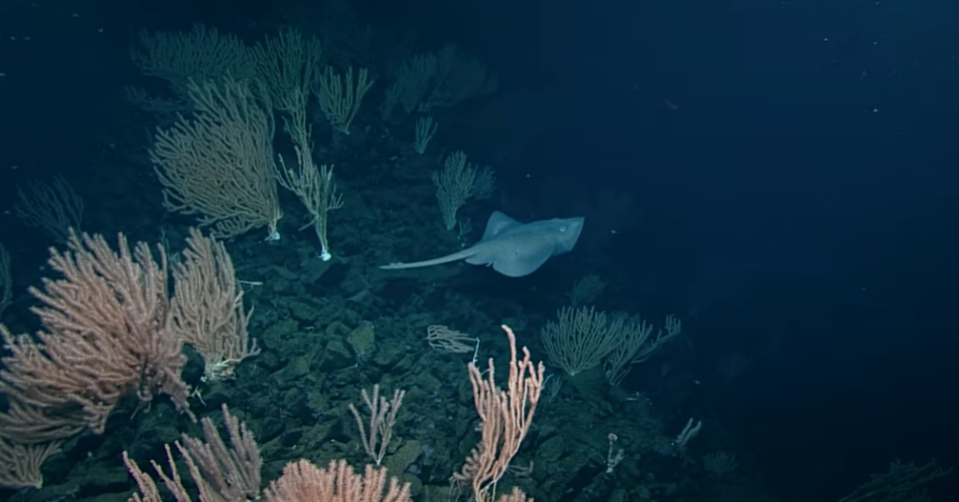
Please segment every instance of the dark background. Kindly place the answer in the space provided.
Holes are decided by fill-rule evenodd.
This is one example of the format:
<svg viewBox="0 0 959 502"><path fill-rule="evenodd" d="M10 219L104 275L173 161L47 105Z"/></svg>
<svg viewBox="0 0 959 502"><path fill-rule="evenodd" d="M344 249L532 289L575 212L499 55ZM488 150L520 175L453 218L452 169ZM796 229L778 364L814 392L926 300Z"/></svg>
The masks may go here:
<svg viewBox="0 0 959 502"><path fill-rule="evenodd" d="M696 312L691 333L703 364L733 346L754 354L757 365L742 379L737 400L712 402L749 447L780 494L836 499L894 458L959 465L957 290L958 220L959 4L954 2L834 1L574 1L514 0L367 2L358 4L362 17L380 28L416 30L425 46L453 40L494 67L504 83L496 99L540 120L542 130L510 150L505 188L556 207L607 187L629 192L643 212L641 224L617 235L612 245L618 271L636 277L636 289L659 284L659 299L681 313ZM107 127L105 110L117 106L119 87L136 76L127 54L137 28L182 29L199 20L226 30L256 32L268 11L260 2L206 1L122 2L0 1L0 192L3 214L0 241L17 242L21 229L9 214L14 182L52 172L78 174L97 159L99 129ZM945 501L958 494L954 475L933 491ZM762 347L775 335L778 347L767 353Z"/></svg>

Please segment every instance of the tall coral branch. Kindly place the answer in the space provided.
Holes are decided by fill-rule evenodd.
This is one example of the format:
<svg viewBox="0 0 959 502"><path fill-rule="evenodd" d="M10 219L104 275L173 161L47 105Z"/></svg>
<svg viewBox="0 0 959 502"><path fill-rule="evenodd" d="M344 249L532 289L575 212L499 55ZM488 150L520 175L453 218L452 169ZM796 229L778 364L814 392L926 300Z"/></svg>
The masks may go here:
<svg viewBox="0 0 959 502"><path fill-rule="evenodd" d="M250 83L228 76L220 80L192 83L188 86L194 109L192 118L181 117L169 128L158 130L150 156L159 180L163 186L164 204L168 210L185 214L198 215L201 226L212 226L214 237L223 238L235 236L255 228L268 227L268 240L279 240L277 225L282 216L274 177L273 144L274 126L271 105L262 102L263 93L255 93Z"/></svg>
<svg viewBox="0 0 959 502"><path fill-rule="evenodd" d="M34 288L30 291L43 304L33 309L47 330L37 333L36 338L26 335L14 336L3 330L9 354L4 360L6 369L0 373L0 387L21 403L42 409L79 413L86 424L97 434L103 431L107 417L123 395L135 392L143 403L150 402L156 392L168 394L181 411L187 411L188 388L179 376L186 359L181 352L181 341L167 331L169 307L166 257L161 248L159 262L154 259L148 246L140 242L131 253L124 236L120 234L118 253L114 253L103 237L72 234L67 252L52 251L50 267L64 275L62 280L44 280L44 290Z"/></svg>
<svg viewBox="0 0 959 502"><path fill-rule="evenodd" d="M205 363L204 379L209 382L230 378L236 365L246 358L260 353L255 341L250 338L247 330L250 314L244 312L242 291L237 285L232 261L223 244L211 238L205 237L196 229L191 229L187 250L183 254L183 260L174 267L176 293L172 301L171 329L183 342L192 346L203 356Z"/></svg>
<svg viewBox="0 0 959 502"><path fill-rule="evenodd" d="M518 362L514 332L504 324L503 329L509 338L511 353L507 386L505 391L496 385L493 358L489 359L487 378L483 375L474 363L469 363L469 372L473 390L475 405L481 420L482 440L467 459L461 472L453 475L454 479L461 482L471 482L475 502L485 502L494 499L496 485L503 476L529 430L542 389L544 370L542 362L537 365L532 364L528 349L523 348L524 359Z"/></svg>

